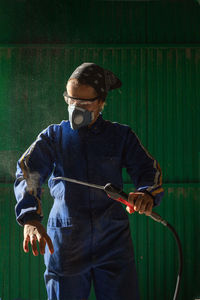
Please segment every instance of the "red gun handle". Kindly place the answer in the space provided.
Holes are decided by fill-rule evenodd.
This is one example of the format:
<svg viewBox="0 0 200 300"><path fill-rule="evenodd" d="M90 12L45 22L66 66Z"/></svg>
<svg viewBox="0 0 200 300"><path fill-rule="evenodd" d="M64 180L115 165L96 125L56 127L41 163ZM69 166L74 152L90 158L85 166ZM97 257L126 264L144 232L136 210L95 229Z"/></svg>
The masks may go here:
<svg viewBox="0 0 200 300"><path fill-rule="evenodd" d="M135 211L132 204L127 201L124 199L120 197L116 199L114 199L126 205L130 208L130 213L133 213Z"/></svg>
<svg viewBox="0 0 200 300"><path fill-rule="evenodd" d="M135 211L133 207L128 201L128 199L129 195L119 188L110 183L109 183L105 185L104 190L107 194L107 195L113 199L118 201L126 205L130 208L130 213L133 213Z"/></svg>

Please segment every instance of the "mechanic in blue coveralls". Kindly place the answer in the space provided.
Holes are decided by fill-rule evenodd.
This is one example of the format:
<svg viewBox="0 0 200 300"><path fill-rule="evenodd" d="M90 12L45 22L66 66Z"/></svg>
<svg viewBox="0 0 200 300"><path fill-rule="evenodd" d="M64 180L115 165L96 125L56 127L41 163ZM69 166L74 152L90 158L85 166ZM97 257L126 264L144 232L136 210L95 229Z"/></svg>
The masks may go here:
<svg viewBox="0 0 200 300"><path fill-rule="evenodd" d="M132 300L139 299L138 284L128 218L127 214L120 203L110 198L104 191L74 183L52 179L59 176L67 177L104 186L109 182L118 187L123 188L122 173L122 168L126 168L136 189L129 194L129 201L139 213L149 215L155 205L159 204L163 194L161 171L158 163L145 149L129 126L104 120L101 113L108 91L121 87L121 82L113 73L93 63L83 63L72 74L67 83L64 98L68 105L69 121L63 121L59 124L51 125L40 134L36 140L18 161L15 186L15 193L17 201L16 214L18 223L24 226L24 238L23 247L25 252L29 252L29 242L34 256L38 255L37 242L41 254L44 254L46 269L44 276L49 300L79 300L88 299L92 281L93 283L97 300ZM41 186L49 176L48 182L51 194L54 199L54 203L49 216L47 227L47 233L41 222L42 218L41 197ZM127 207L127 212L132 213L131 209Z"/></svg>

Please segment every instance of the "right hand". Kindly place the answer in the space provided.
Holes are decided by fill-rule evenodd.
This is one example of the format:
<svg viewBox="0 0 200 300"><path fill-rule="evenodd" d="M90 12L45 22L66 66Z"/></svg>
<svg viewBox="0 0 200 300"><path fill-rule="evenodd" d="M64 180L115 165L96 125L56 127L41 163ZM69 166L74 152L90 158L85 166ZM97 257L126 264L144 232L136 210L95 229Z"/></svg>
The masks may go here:
<svg viewBox="0 0 200 300"><path fill-rule="evenodd" d="M32 249L33 254L34 256L38 256L39 253L37 247L37 240L39 244L40 254L44 255L46 243L47 243L49 250L50 254L53 254L54 250L53 245L51 239L48 235L45 228L43 226L39 221L28 221L24 226L24 237L23 246L24 252L28 253L29 252L29 248L28 246L29 242L30 242Z"/></svg>

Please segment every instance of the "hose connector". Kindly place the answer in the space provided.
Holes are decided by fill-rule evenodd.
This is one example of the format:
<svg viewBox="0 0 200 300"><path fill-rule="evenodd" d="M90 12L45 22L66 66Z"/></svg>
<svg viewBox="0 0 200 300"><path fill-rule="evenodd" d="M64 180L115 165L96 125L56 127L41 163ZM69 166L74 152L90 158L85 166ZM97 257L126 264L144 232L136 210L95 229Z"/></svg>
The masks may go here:
<svg viewBox="0 0 200 300"><path fill-rule="evenodd" d="M169 225L168 224L167 221L163 219L160 215L154 212L153 212L148 216L151 218L155 221L160 223L165 226Z"/></svg>

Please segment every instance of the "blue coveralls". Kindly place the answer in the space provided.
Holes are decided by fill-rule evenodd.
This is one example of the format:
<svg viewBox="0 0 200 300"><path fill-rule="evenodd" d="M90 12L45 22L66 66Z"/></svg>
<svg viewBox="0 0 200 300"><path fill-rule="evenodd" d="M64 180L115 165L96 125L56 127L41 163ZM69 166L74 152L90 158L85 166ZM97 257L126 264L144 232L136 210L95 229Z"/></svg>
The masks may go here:
<svg viewBox="0 0 200 300"><path fill-rule="evenodd" d="M90 290L91 280L93 281L97 300L132 300L139 299L137 277L135 269L134 256L127 213L120 203L108 197L104 191L68 182L51 180L58 176L68 177L100 185L104 185L109 182L119 187L123 187L122 176L122 167L126 168L137 190L146 191L154 196L154 204L158 205L163 194L161 174L159 164L147 153L130 127L104 120L101 114L91 128L85 127L78 130L72 130L69 121L63 121L59 124L51 125L39 135L36 140L18 161L15 186L15 193L17 201L16 208L17 221L22 225L28 220L34 219L41 220L42 216L41 201L40 203L41 188L37 188L37 195L31 195L26 189L28 176L35 172L39 173L39 186L43 184L46 179L50 176L48 183L54 202L48 220L47 231L52 240L54 247L54 254L50 255L46 248L45 261L46 266L45 281L49 300L73 300L88 299Z"/></svg>

